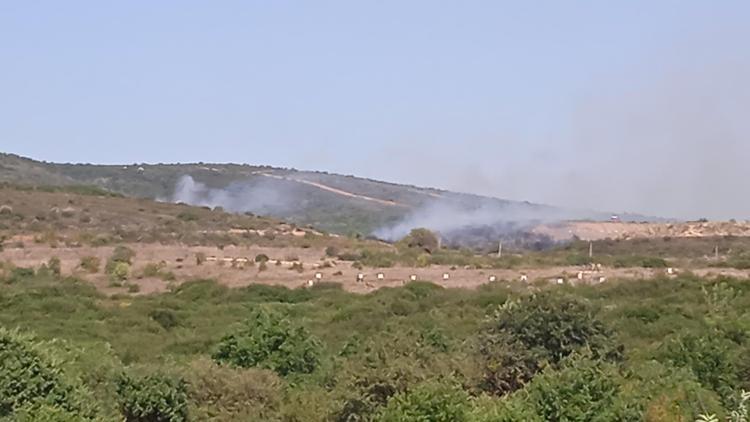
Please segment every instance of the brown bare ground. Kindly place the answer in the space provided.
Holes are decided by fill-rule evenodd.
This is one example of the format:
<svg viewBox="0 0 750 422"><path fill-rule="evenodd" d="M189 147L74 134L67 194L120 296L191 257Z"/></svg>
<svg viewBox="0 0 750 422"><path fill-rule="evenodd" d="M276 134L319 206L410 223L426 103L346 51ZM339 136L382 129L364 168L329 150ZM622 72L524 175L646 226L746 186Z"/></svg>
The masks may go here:
<svg viewBox="0 0 750 422"><path fill-rule="evenodd" d="M222 284L232 287L240 287L255 284L279 285L294 288L304 286L320 272L322 281L340 283L345 290L357 293L366 293L379 288L401 286L414 275L419 280L430 281L446 287L475 288L489 282L493 275L497 280L516 281L525 275L529 282L543 281L556 282L560 277L567 283L595 283L610 279L639 279L665 275L665 269L625 268L603 268L599 271L580 266L516 269L469 269L446 266L432 266L428 268L414 268L398 266L389 268L367 268L360 270L352 267L350 262L336 262L326 258L322 249L304 248L280 248L241 246L213 247L148 244L128 244L136 253L128 283L139 285L139 295L166 291L170 285L197 279L213 279ZM54 256L60 258L63 275L75 275L90 282L105 294L126 293L126 287L112 287L103 270L104 264L113 251L114 247L52 247L41 244L33 244L23 248L7 248L0 253L0 261L12 262L16 266L37 268ZM145 266L151 263L162 263L164 272L172 272L176 278L172 283L158 278L139 278ZM691 270L697 275L712 276L724 275L745 278L750 277L750 271L712 268ZM98 274L88 274L77 267L84 256L96 256L102 261L102 267ZM244 258L252 262L257 254L265 254L271 259L265 271L259 271L258 263L244 264L223 261ZM216 259L198 265L196 259L197 252ZM294 261L302 263L304 269L301 273L290 268ZM358 273L366 275L363 283L356 282ZM327 260L333 265L329 268L319 268ZM377 278L378 272L384 275L382 280ZM446 280L442 279L444 274L450 277Z"/></svg>

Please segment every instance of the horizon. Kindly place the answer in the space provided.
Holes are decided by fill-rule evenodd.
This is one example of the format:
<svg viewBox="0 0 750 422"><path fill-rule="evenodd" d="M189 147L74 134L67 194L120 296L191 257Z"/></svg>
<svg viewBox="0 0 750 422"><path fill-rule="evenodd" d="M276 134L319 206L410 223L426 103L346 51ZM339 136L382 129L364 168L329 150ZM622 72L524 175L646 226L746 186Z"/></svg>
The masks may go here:
<svg viewBox="0 0 750 422"><path fill-rule="evenodd" d="M750 215L750 197L741 194L750 172L743 161L750 155L750 126L744 114L750 107L749 5L742 2L637 2L615 5L579 5L472 2L459 5L445 2L327 2L315 5L286 3L228 3L217 6L193 2L154 4L140 1L111 5L80 1L61 5L51 2L0 5L0 35L15 42L0 45L0 56L6 64L0 71L0 149L36 160L109 165L140 163L237 163L317 171L577 209L612 210L685 219L747 219Z"/></svg>

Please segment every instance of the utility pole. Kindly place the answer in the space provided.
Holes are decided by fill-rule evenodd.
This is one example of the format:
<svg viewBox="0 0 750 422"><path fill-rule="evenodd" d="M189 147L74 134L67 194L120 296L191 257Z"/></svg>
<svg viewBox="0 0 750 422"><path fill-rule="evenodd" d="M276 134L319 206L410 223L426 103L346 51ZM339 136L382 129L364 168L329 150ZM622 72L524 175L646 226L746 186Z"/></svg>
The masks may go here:
<svg viewBox="0 0 750 422"><path fill-rule="evenodd" d="M589 244L589 258L592 258L593 256L593 242L590 241Z"/></svg>
<svg viewBox="0 0 750 422"><path fill-rule="evenodd" d="M497 253L498 258L501 258L502 256L502 243L500 240L498 248L498 255Z"/></svg>

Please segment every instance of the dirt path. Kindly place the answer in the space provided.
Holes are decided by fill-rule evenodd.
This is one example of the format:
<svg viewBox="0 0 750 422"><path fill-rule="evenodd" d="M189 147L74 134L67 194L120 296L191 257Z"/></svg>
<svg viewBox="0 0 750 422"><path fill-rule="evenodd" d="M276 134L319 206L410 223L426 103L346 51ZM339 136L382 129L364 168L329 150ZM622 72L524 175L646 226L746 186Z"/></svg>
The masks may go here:
<svg viewBox="0 0 750 422"><path fill-rule="evenodd" d="M259 172L257 174L262 176L305 184L311 186L343 196L375 202L383 205L410 208L408 205L389 200L385 200L352 193L339 189L335 188L319 183L301 179L294 178L286 176L281 176L268 173Z"/></svg>

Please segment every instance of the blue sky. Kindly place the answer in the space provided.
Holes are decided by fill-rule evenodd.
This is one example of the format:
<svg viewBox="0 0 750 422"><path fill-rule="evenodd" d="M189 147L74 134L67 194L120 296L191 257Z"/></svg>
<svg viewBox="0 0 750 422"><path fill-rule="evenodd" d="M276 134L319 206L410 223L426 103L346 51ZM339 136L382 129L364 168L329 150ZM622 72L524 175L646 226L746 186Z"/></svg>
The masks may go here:
<svg viewBox="0 0 750 422"><path fill-rule="evenodd" d="M750 1L515 1L126 1L0 1L0 150L52 161L111 163L150 162L243 162L328 171L562 205L687 217L750 218L750 195L742 195L750 151Z"/></svg>

